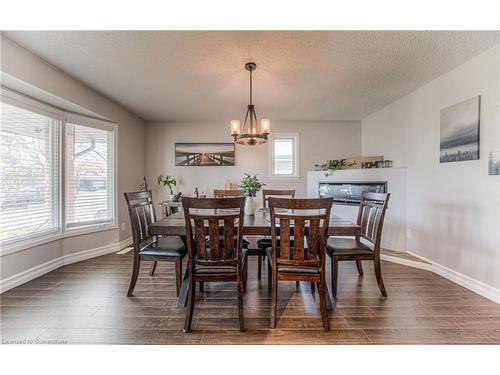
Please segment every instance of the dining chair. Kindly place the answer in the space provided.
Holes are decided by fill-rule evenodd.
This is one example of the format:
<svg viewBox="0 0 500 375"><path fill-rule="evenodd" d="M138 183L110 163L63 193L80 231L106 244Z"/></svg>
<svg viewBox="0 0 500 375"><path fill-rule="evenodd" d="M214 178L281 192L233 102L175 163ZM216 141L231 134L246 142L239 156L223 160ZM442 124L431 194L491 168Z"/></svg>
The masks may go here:
<svg viewBox="0 0 500 375"><path fill-rule="evenodd" d="M266 251L267 248L271 247L271 236L267 236L262 238L257 241L257 245L258 249L250 249L248 255L251 256L258 256L258 280L260 280L262 271L262 265L265 261L267 252ZM268 208L269 197L274 196L295 198L295 190L262 189L263 203L263 207ZM279 246L279 240L278 243Z"/></svg>
<svg viewBox="0 0 500 375"><path fill-rule="evenodd" d="M212 282L216 281L229 282L236 282L238 298L239 330L244 332L243 293L247 265L246 250L242 248L243 240L243 224L245 197L223 198L193 198L183 197L183 208L185 220L188 255L189 285L184 333L190 331L195 301L196 282ZM208 235L210 246L206 247L206 239Z"/></svg>
<svg viewBox="0 0 500 375"><path fill-rule="evenodd" d="M271 329L276 327L277 313L278 281L305 281L319 284L320 310L324 329L329 332L330 328L326 300L327 296L326 275L325 267L326 263L326 247L331 209L333 202L333 198L315 198L289 199L269 197L269 205L271 220L272 247L267 250L268 263L271 268L272 286L272 304L270 325ZM291 241L292 235L294 239L293 247ZM280 242L278 247L278 238Z"/></svg>
<svg viewBox="0 0 500 375"><path fill-rule="evenodd" d="M214 189L214 197L217 198L237 197L244 197L244 191L239 189L231 189L233 190L225 189Z"/></svg>
<svg viewBox="0 0 500 375"><path fill-rule="evenodd" d="M162 261L175 262L176 288L177 295L179 295L182 279L182 261L187 252L186 248L180 237L168 236L170 237L161 237L149 235L148 225L156 221L156 217L152 197L151 191L141 191L137 192L125 192L124 195L128 207L132 230L134 254L133 263L133 270L131 280L127 294L128 298L132 296L139 274L141 260L153 261L150 270L150 276L153 276L156 266L156 261Z"/></svg>
<svg viewBox="0 0 500 375"><path fill-rule="evenodd" d="M332 293L335 298L337 297L338 265L338 261L356 261L357 268L360 275L363 275L362 260L370 260L374 262L375 274L379 288L383 296L388 296L383 281L380 260L380 254L382 231L384 220L390 193L383 193L363 192L358 210L357 223L360 227L360 235L354 238L338 237L330 237L327 244L327 254L331 257Z"/></svg>

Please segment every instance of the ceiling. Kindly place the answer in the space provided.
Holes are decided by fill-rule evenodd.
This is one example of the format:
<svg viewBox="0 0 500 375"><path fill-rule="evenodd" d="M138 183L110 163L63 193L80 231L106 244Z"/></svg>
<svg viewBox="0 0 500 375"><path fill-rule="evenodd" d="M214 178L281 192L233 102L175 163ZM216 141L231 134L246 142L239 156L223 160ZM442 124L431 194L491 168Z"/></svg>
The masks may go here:
<svg viewBox="0 0 500 375"><path fill-rule="evenodd" d="M500 43L500 32L494 31L209 31L7 31L4 35L91 87L118 102L145 120L177 121L226 120L243 117L248 98L248 74L243 67L248 60L257 63L257 70L254 74L254 92L257 115L275 120L359 120L486 50Z"/></svg>

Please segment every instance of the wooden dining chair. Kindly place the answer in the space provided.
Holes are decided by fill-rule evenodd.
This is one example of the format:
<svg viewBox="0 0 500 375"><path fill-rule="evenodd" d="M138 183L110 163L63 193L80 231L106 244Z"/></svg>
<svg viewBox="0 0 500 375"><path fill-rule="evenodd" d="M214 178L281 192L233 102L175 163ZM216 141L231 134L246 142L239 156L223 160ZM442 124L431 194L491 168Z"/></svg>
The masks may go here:
<svg viewBox="0 0 500 375"><path fill-rule="evenodd" d="M217 198L237 197L244 197L244 191L239 189L235 189L231 190L227 189L214 189L214 197Z"/></svg>
<svg viewBox="0 0 500 375"><path fill-rule="evenodd" d="M128 298L132 296L139 274L141 260L153 261L150 271L150 275L153 276L156 266L156 261L162 261L175 262L176 288L177 295L179 295L182 279L182 259L187 253L186 248L180 237L161 237L149 235L148 225L156 221L156 217L152 197L151 191L140 191L138 192L128 192L124 193L128 208L132 229L134 253L133 264L133 270L131 280L127 294Z"/></svg>
<svg viewBox="0 0 500 375"><path fill-rule="evenodd" d="M327 296L326 273L326 247L331 209L334 198L289 199L270 197L269 202L271 221L272 247L268 249L268 263L271 268L272 284L272 303L270 327L276 328L277 312L278 281L305 281L319 284L320 310L324 329L329 332L330 328L326 300ZM294 245L291 244L292 235L294 239ZM278 247L278 238L281 242Z"/></svg>
<svg viewBox="0 0 500 375"><path fill-rule="evenodd" d="M338 267L338 261L356 261L357 268L360 275L363 275L362 260L370 260L374 262L375 274L379 288L383 296L388 296L383 281L380 260L381 239L384 220L390 193L381 193L363 192L362 194L357 217L357 223L360 227L360 235L354 238L338 237L330 237L327 244L327 253L331 258L332 288L332 294L336 299L337 293Z"/></svg>
<svg viewBox="0 0 500 375"><path fill-rule="evenodd" d="M272 246L271 241L271 236L267 236L262 238L257 241L257 245L258 249L250 249L248 255L251 256L258 256L258 279L261 280L262 269L262 265L266 259L266 249ZM268 207L269 198L272 196L295 198L295 190L289 190L267 189L262 189L263 203L263 207L266 208Z"/></svg>
<svg viewBox="0 0 500 375"><path fill-rule="evenodd" d="M238 297L239 327L240 331L244 331L243 294L247 264L246 253L242 246L245 197L225 198L190 198L184 197L182 201L186 228L186 238L188 253L189 287L184 332L189 332L191 325L195 301L196 282L204 282L225 281L236 282ZM206 247L206 239L208 235L210 246ZM222 243L218 240L222 237Z"/></svg>

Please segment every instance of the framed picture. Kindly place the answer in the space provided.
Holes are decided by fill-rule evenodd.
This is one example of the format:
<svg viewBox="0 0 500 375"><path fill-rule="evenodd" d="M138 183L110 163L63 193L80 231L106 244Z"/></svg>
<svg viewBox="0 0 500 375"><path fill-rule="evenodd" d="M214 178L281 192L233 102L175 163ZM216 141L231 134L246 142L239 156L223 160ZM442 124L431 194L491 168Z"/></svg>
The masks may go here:
<svg viewBox="0 0 500 375"><path fill-rule="evenodd" d="M446 108L442 109L440 113L440 163L454 162L472 160L479 160L479 137L480 115L480 95L472 98Z"/></svg>
<svg viewBox="0 0 500 375"><path fill-rule="evenodd" d="M175 143L175 166L235 166L235 147L234 143Z"/></svg>

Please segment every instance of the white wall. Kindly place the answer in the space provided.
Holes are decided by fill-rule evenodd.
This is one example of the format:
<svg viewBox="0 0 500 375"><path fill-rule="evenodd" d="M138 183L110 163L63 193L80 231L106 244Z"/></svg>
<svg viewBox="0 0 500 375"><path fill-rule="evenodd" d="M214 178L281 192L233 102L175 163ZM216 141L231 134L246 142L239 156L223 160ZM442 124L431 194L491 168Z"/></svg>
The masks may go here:
<svg viewBox="0 0 500 375"><path fill-rule="evenodd" d="M1 44L1 58L2 84L18 91L22 89L24 93L41 100L53 97L64 98L58 103L68 103L72 104L70 108L62 108L73 110L79 107L111 120L119 124L118 137L118 174L117 178L118 188L118 224L125 223L125 230L114 229L108 231L67 238L6 255L1 257L1 276L2 280L59 257L65 256L73 253L117 243L131 237L131 232L127 209L123 197L123 192L137 189L144 172L144 121L122 107L9 40L2 35L0 40ZM14 82L23 82L23 86L11 87Z"/></svg>
<svg viewBox="0 0 500 375"><path fill-rule="evenodd" d="M322 164L328 159L359 155L361 151L360 136L360 121L304 122L292 121L284 122L276 121L272 122L272 132L300 132L300 179L269 179L269 144L254 146L236 145L236 166L214 167L175 167L174 146L175 142L232 142L229 132L229 122L213 122L178 123L174 122L158 123L148 123L146 129L146 167L148 179L155 196L155 201L167 199L168 192L166 187L159 188L156 183L156 176L162 173L175 176L179 182L178 190L191 196L195 187L211 196L214 188L224 188L225 183L228 179L235 183L239 183L244 172L257 173L266 184L266 188L294 188L298 197L306 195L305 172L314 168L314 163Z"/></svg>
<svg viewBox="0 0 500 375"><path fill-rule="evenodd" d="M500 289L500 176L488 176L488 155L490 151L500 150L500 117L499 113L500 95L500 46L497 46L427 84L419 89L362 120L362 155L383 155L387 159L393 159L396 166L407 166L407 224L410 237L407 242L408 251L416 254L494 288ZM462 101L481 94L480 160L439 164L440 109Z"/></svg>

